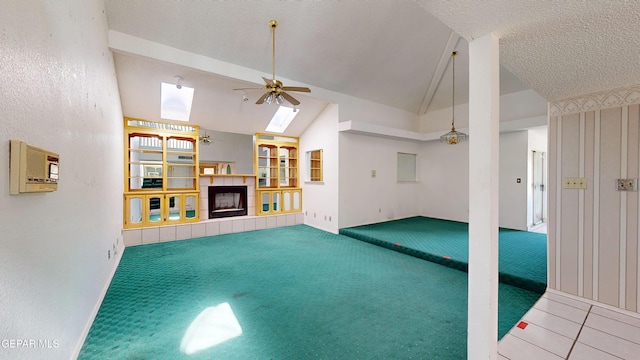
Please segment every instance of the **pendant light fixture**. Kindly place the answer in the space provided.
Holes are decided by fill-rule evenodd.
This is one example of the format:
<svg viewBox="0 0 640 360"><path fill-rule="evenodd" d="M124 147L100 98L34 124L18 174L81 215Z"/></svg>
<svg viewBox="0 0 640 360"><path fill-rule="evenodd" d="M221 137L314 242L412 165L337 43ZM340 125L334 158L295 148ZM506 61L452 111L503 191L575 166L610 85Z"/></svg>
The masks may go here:
<svg viewBox="0 0 640 360"><path fill-rule="evenodd" d="M453 51L451 55L452 61L452 114L451 131L444 135L440 136L440 141L447 144L454 145L458 143L467 139L467 134L460 132L456 131L455 126L455 56L457 55L457 51Z"/></svg>

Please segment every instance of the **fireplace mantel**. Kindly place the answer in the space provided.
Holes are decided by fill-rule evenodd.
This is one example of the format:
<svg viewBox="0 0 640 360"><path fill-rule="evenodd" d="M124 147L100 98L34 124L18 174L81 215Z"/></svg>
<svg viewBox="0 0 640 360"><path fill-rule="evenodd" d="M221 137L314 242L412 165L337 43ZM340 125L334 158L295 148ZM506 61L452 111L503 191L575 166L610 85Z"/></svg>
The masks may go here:
<svg viewBox="0 0 640 360"><path fill-rule="evenodd" d="M221 179L216 180L214 179L219 178L241 178L243 184L246 184L248 178L252 178L255 179L255 175L253 174L202 174L201 172L200 176L200 180L202 184L204 184L203 180L207 179L209 180L209 184L214 184L219 185L220 181L219 180Z"/></svg>

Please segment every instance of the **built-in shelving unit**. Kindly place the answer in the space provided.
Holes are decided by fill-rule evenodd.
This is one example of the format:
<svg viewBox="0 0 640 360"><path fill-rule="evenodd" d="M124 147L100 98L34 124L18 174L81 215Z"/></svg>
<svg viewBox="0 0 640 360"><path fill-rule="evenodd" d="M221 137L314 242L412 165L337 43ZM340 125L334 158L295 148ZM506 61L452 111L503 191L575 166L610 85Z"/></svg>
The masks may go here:
<svg viewBox="0 0 640 360"><path fill-rule="evenodd" d="M199 194L198 152L198 126L163 123L125 117L125 137L124 161L125 165L124 222L124 228L151 226L175 223L193 222L199 220L198 202Z"/></svg>
<svg viewBox="0 0 640 360"><path fill-rule="evenodd" d="M299 177L298 138L258 133L255 137L255 152L254 169L256 169L256 214L265 215L277 213L284 213L302 211L302 192L299 182Z"/></svg>
<svg viewBox="0 0 640 360"><path fill-rule="evenodd" d="M322 150L320 148L319 150L307 151L307 180L313 182L323 182L322 154Z"/></svg>

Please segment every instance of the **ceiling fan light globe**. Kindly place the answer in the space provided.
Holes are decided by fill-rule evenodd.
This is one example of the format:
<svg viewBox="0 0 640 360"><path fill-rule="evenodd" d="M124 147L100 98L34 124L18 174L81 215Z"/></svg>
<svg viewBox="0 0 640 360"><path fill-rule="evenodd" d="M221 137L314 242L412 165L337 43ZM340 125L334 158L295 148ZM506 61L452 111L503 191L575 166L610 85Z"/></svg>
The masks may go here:
<svg viewBox="0 0 640 360"><path fill-rule="evenodd" d="M281 105L283 102L284 104L284 97L280 94L278 94L275 98L276 104Z"/></svg>
<svg viewBox="0 0 640 360"><path fill-rule="evenodd" d="M270 104L273 102L274 98L274 97L273 93L268 94L264 101L265 103Z"/></svg>

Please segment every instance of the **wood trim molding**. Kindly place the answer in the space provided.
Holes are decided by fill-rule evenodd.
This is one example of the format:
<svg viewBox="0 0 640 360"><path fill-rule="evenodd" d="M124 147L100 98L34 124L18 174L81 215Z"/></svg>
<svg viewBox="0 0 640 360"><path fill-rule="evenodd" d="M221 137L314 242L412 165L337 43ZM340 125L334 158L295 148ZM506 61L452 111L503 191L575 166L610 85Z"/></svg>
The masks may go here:
<svg viewBox="0 0 640 360"><path fill-rule="evenodd" d="M595 93L567 99L549 102L549 116L555 116L596 110L635 104L640 104L640 84L632 87L616 89L603 92Z"/></svg>

